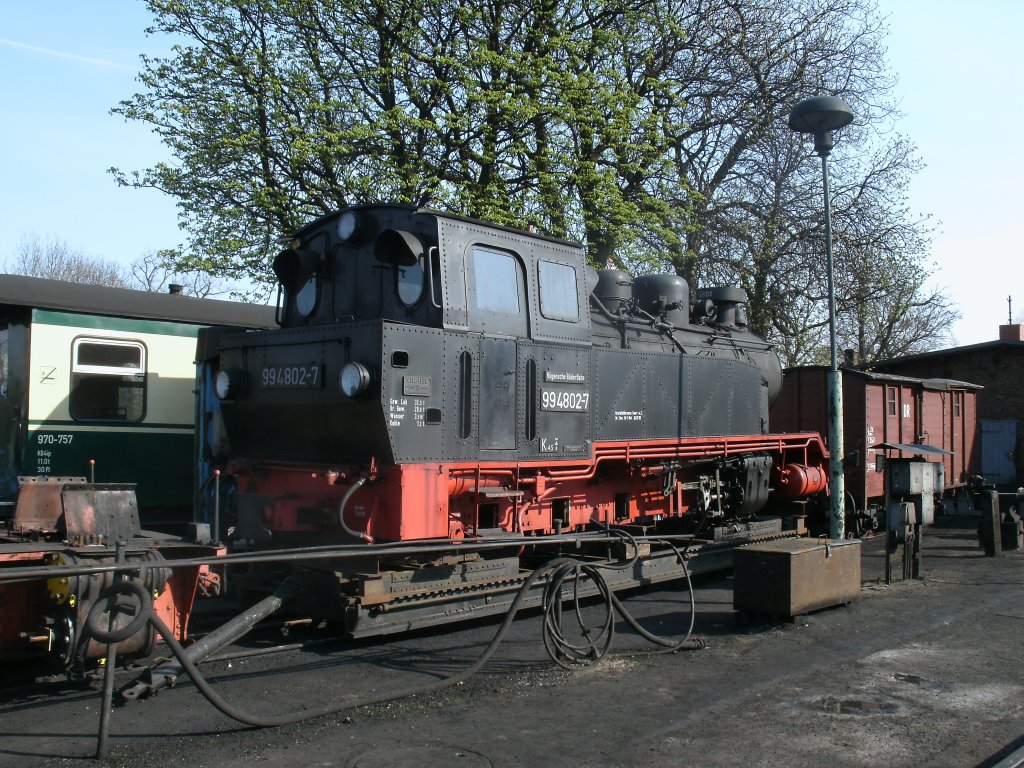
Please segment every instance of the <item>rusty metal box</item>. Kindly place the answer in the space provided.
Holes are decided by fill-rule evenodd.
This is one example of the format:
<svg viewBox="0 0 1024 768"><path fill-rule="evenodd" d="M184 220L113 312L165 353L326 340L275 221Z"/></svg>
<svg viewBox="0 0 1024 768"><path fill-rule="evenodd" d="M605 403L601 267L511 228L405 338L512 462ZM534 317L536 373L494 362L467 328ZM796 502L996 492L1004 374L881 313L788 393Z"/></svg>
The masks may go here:
<svg viewBox="0 0 1024 768"><path fill-rule="evenodd" d="M773 541L742 547L734 551L734 609L746 613L790 617L827 607L850 602L859 595L861 584L861 549L859 540L828 541L804 538Z"/></svg>

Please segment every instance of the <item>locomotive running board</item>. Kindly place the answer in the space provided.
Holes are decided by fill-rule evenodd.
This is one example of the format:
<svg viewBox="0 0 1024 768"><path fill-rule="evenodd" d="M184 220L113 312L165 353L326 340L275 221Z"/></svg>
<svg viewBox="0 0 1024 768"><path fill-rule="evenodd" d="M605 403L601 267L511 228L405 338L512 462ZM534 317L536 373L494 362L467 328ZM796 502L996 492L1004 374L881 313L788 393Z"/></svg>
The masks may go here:
<svg viewBox="0 0 1024 768"><path fill-rule="evenodd" d="M471 584L438 583L413 594L394 594L390 600L382 601L375 593L365 605L357 599L350 612L349 635L354 638L382 636L506 613L530 571L520 569L518 557L486 561L499 577ZM770 531L760 525L758 532L737 532L727 540L693 545L685 552L686 566L692 576L732 569L734 549L747 544L795 536L795 532L782 532L777 520ZM603 574L609 586L616 592L682 579L686 575L673 549L665 548L638 559L630 568L606 570ZM540 583L534 587L523 604L524 608L538 607L541 601L544 585ZM597 594L596 587L589 581L579 592L586 596Z"/></svg>

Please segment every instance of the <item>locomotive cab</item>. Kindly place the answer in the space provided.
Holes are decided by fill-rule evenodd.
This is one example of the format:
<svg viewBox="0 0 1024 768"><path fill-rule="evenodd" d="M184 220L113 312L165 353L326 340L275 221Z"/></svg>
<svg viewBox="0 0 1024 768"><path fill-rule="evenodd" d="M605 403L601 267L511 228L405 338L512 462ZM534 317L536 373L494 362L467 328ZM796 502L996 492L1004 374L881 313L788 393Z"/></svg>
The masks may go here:
<svg viewBox="0 0 1024 768"><path fill-rule="evenodd" d="M589 379L590 315L587 309L587 271L579 246L525 232L402 206L364 206L328 216L299 231L273 263L281 286L278 332L226 336L222 344L218 389L232 445L252 458L279 458L302 461L360 461L370 454L387 463L474 456L480 451L506 459L531 446L541 451L540 432L557 432L559 451L545 441L545 452L587 454L586 419L588 396L579 386ZM552 388L537 390L539 364L547 369Z"/></svg>

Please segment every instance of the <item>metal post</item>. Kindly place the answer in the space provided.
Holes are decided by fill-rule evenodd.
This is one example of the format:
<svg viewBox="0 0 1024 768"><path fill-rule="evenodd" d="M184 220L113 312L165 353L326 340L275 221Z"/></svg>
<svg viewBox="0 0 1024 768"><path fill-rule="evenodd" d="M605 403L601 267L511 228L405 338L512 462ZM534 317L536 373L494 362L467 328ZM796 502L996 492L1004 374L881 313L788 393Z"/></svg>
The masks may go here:
<svg viewBox="0 0 1024 768"><path fill-rule="evenodd" d="M822 159L827 267L829 336L831 364L828 377L829 405L830 497L830 538L845 539L845 521L844 517L845 489L843 470L844 453L842 427L843 410L841 374L839 370L836 331L835 291L833 273L832 236L829 181L827 158L834 146L833 132L850 124L853 120L852 111L842 99L832 96L815 96L802 101L793 108L788 119L788 127L796 132L814 135L815 151Z"/></svg>
<svg viewBox="0 0 1024 768"><path fill-rule="evenodd" d="M829 178L828 171L828 149L818 151L821 157L823 175L828 302L830 357L830 369L827 379L829 398L828 414L829 418L830 481L830 538L835 539L845 539L845 518L844 514L845 488L843 465L843 420L842 375L839 369L836 333L836 321Z"/></svg>
<svg viewBox="0 0 1024 768"><path fill-rule="evenodd" d="M219 469L214 471L214 499L213 522L213 530L212 534L213 544L219 545L221 541L220 534L220 479L221 473Z"/></svg>
<svg viewBox="0 0 1024 768"><path fill-rule="evenodd" d="M890 511L892 504L892 490L891 486L892 476L891 467L889 461L889 454L885 453L883 457L880 453L875 461L883 461L886 471L884 477L884 497L885 531L886 540L885 547L885 585L891 585L891 556L895 550L895 532L891 524Z"/></svg>
<svg viewBox="0 0 1024 768"><path fill-rule="evenodd" d="M104 672L99 729L97 743L96 759L102 759L106 757L107 745L109 730L109 721L112 709L112 701L116 662L116 643L108 643L106 651L106 666ZM120 541L116 542L115 561L122 564L125 558L126 542ZM108 620L108 631L114 631L117 613L111 609ZM113 578L114 584L121 579L121 573L114 573Z"/></svg>
<svg viewBox="0 0 1024 768"><path fill-rule="evenodd" d="M923 524L919 523L914 526L913 547L913 554L911 568L911 578L916 579L921 579L922 547L922 535Z"/></svg>

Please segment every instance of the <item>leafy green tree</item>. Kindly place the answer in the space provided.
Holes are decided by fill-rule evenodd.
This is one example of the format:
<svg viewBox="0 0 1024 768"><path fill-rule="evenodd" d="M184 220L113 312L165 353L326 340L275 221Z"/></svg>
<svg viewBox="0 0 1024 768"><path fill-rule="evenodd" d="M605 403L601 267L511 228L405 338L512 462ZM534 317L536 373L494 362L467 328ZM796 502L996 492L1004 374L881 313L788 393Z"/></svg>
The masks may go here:
<svg viewBox="0 0 1024 768"><path fill-rule="evenodd" d="M311 218L349 204L381 199L431 206L507 224L532 223L553 234L585 240L596 263L602 263L639 238L643 227L661 224L666 207L650 185L666 168L666 79L668 35L682 34L669 6L591 0L571 3L489 1L470 7L458 3L277 1L235 2L151 0L157 30L187 38L169 60L145 59L140 79L147 89L114 110L127 118L150 123L172 151L176 161L127 175L115 170L122 183L159 188L178 199L191 247L181 264L231 276L269 280L268 257L275 240Z"/></svg>
<svg viewBox="0 0 1024 768"><path fill-rule="evenodd" d="M160 188L177 199L189 244L173 266L272 285L269 267L278 239L318 216L356 202L393 201L428 206L582 241L595 265L615 264L637 272L669 269L694 285L741 284L751 296L751 326L778 343L789 362L817 359L825 325L819 165L806 144L786 129L785 117L798 100L815 93L835 93L853 106L858 122L844 132L833 159L838 188L834 205L845 329L862 317L857 345L865 358L917 336L891 332L943 303L918 284L909 297L893 289L901 260L920 270L928 227L898 204L914 164L911 148L883 132L892 122L882 23L871 0L481 0L472 4L443 0L148 0L156 31L181 39L168 59L144 58L140 80L144 88L113 111L153 126L174 160L131 174L112 169L123 184ZM936 338L933 321L914 345ZM862 156L888 158L876 166L856 160ZM869 318L886 318L873 332Z"/></svg>

